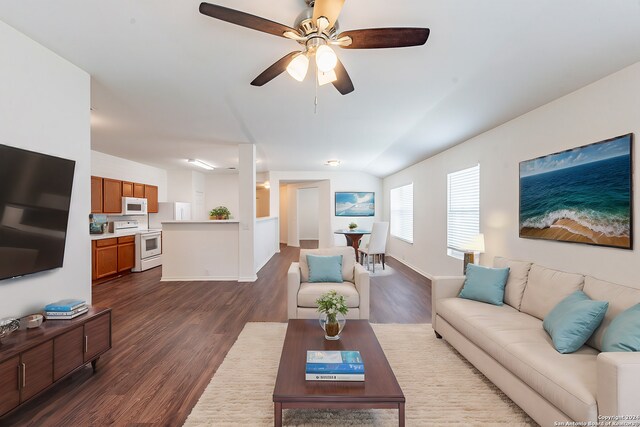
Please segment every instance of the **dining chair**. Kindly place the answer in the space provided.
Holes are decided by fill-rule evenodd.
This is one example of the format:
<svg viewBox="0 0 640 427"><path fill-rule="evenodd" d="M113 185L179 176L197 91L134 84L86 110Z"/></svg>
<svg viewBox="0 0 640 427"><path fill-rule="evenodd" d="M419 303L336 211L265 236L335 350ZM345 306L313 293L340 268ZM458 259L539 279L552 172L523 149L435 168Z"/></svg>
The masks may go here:
<svg viewBox="0 0 640 427"><path fill-rule="evenodd" d="M375 222L373 224L368 244L363 247L359 248L359 251L362 255L360 259L363 260L366 256L366 265L368 270L370 266L370 257L373 256L373 273L375 273L376 255L377 255L382 264L383 270L385 269L385 258L386 246L389 228L389 222Z"/></svg>

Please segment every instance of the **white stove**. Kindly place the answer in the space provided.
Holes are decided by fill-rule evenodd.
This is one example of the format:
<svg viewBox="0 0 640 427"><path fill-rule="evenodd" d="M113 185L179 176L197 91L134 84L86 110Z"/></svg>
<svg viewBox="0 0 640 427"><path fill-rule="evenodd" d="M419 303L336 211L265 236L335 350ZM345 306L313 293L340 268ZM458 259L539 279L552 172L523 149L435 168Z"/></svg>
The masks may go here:
<svg viewBox="0 0 640 427"><path fill-rule="evenodd" d="M158 266L162 264L162 243L161 230L157 229L149 229L145 230L139 230L135 236L135 265L132 271L139 272L147 270Z"/></svg>

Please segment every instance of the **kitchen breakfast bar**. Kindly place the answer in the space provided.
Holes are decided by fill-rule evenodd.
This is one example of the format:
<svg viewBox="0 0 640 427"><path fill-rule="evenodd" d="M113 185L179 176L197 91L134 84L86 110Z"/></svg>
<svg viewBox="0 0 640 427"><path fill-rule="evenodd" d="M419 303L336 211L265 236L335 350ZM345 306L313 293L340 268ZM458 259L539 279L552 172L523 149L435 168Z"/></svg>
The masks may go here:
<svg viewBox="0 0 640 427"><path fill-rule="evenodd" d="M204 220L202 221L168 221L162 222L163 239L163 252L162 281L238 281L239 273L239 221L229 220Z"/></svg>

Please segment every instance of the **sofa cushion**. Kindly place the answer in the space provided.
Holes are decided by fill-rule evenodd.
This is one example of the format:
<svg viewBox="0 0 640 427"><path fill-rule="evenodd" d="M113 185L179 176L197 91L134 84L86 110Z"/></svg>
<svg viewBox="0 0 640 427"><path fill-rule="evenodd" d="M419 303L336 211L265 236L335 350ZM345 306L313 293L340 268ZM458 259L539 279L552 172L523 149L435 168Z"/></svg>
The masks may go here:
<svg viewBox="0 0 640 427"><path fill-rule="evenodd" d="M609 301L609 308L602 323L587 342L588 345L602 351L602 340L606 330L614 318L624 311L636 304L640 303L640 289L636 289L613 283L604 281L588 276L585 279L584 291L591 299Z"/></svg>
<svg viewBox="0 0 640 427"><path fill-rule="evenodd" d="M509 272L509 268L489 268L469 263L467 267L465 281L459 297L488 303L500 306L503 305L504 293L504 289Z"/></svg>
<svg viewBox="0 0 640 427"><path fill-rule="evenodd" d="M531 268L529 273L528 280L523 296L520 311L542 319L563 299L577 290L583 290L584 276L577 274L568 273L547 268L534 264Z"/></svg>
<svg viewBox="0 0 640 427"><path fill-rule="evenodd" d="M554 346L558 352L565 354L575 352L584 345L602 321L607 310L608 302L604 301L597 301L591 300L583 291L576 291L565 298L552 309L544 319L543 324L544 329L548 332L552 339Z"/></svg>
<svg viewBox="0 0 640 427"><path fill-rule="evenodd" d="M542 321L534 317L518 311L508 305L498 306L457 298L448 298L437 301L436 313L534 390L574 420L597 420L596 385L596 361L598 352L585 345L575 353L563 355L555 350L549 337L542 327Z"/></svg>
<svg viewBox="0 0 640 427"><path fill-rule="evenodd" d="M344 281L353 282L354 280L355 256L355 252L352 246L348 246L344 247L336 247L317 249L301 249L300 252L299 263L301 275L301 282L309 282L309 271L306 257L308 254L324 256L341 255L343 256L342 263L342 275Z"/></svg>
<svg viewBox="0 0 640 427"><path fill-rule="evenodd" d="M345 296L347 307L352 308L359 307L359 294L354 284L350 282L337 283L331 282L326 282L324 283L301 283L298 293L298 306L301 307L317 308L316 300L329 291L334 290L340 295Z"/></svg>
<svg viewBox="0 0 640 427"><path fill-rule="evenodd" d="M529 272L532 264L530 262L516 261L501 257L494 257L494 267L499 268L508 268L510 269L505 288L504 299L505 303L519 310L521 305L522 299L527 283Z"/></svg>
<svg viewBox="0 0 640 427"><path fill-rule="evenodd" d="M614 318L610 325L607 329L603 337L602 343L603 351L608 352L640 352L640 303L623 312Z"/></svg>
<svg viewBox="0 0 640 427"><path fill-rule="evenodd" d="M309 282L317 283L320 282L330 282L341 283L343 282L342 273L342 255L324 256L308 254L307 257L307 262L309 270Z"/></svg>

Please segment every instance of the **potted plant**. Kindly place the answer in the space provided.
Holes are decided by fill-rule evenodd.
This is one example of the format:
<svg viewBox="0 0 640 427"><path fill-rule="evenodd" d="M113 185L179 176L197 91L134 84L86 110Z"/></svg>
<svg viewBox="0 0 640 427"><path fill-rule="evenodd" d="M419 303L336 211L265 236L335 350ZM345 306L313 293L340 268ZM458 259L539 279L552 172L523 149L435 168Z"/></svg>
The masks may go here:
<svg viewBox="0 0 640 427"><path fill-rule="evenodd" d="M358 226L355 222L351 222L348 226L349 230L355 230Z"/></svg>
<svg viewBox="0 0 640 427"><path fill-rule="evenodd" d="M318 312L320 312L320 323L325 332L325 338L328 340L338 340L346 322L346 317L345 317L349 310L347 306L345 297L339 294L334 290L332 290L327 293L322 295L316 302L318 306Z"/></svg>
<svg viewBox="0 0 640 427"><path fill-rule="evenodd" d="M230 213L229 209L224 206L219 206L209 211L210 219L215 220L228 220L230 216L231 213Z"/></svg>

